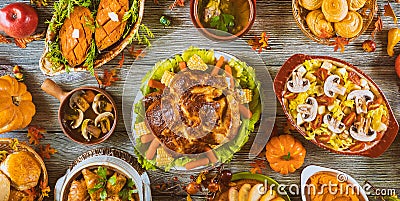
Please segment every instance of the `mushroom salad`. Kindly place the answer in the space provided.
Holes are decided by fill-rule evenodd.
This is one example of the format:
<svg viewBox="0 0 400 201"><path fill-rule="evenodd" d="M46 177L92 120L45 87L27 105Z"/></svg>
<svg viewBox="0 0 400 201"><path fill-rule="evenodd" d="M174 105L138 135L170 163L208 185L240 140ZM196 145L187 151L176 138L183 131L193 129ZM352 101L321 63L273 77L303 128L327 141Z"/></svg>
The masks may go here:
<svg viewBox="0 0 400 201"><path fill-rule="evenodd" d="M63 123L69 127L74 131L78 132L85 140L90 141L92 137L99 138L103 134L107 134L111 129L113 125L114 119L114 110L113 106L110 102L105 95L91 90L80 90L73 93L70 97L69 101L69 105L65 107Z"/></svg>
<svg viewBox="0 0 400 201"><path fill-rule="evenodd" d="M388 121L388 109L381 94L368 80L348 66L328 60L313 60L307 60L294 70L286 84L283 97L285 105L296 124L307 134L306 138L309 140L314 140L338 151L361 151L376 144L380 140L387 129Z"/></svg>

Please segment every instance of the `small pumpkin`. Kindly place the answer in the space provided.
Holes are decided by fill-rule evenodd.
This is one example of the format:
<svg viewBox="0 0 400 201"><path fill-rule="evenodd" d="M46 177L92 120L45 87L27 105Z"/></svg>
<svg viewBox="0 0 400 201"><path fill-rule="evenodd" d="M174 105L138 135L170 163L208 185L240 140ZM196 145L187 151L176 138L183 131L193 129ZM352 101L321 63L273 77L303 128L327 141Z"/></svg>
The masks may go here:
<svg viewBox="0 0 400 201"><path fill-rule="evenodd" d="M27 91L27 88L25 84L17 81L16 79L8 75L0 77L0 133L4 133L10 131L24 128L29 125L36 111L35 106L32 102L32 98L31 93Z"/></svg>
<svg viewBox="0 0 400 201"><path fill-rule="evenodd" d="M303 165L306 154L306 151L301 142L297 140L291 135L286 134L271 138L269 142L267 143L266 148L266 156L268 163L269 161L270 166L273 170L282 174L286 174L295 172L299 168Z"/></svg>

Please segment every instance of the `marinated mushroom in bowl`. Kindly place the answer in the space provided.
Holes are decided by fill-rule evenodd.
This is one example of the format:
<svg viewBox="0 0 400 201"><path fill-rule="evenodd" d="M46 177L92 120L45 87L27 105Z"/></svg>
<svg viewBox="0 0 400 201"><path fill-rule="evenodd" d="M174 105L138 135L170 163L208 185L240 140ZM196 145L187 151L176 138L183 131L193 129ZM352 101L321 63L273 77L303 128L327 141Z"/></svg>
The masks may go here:
<svg viewBox="0 0 400 201"><path fill-rule="evenodd" d="M114 124L115 114L115 110L110 100L103 94L93 90L89 89L85 90L81 89L74 92L69 98L69 102L62 108L63 112L63 116L62 123L64 128L68 128L73 134L82 138L86 141L91 141L93 138L98 139L110 132Z"/></svg>

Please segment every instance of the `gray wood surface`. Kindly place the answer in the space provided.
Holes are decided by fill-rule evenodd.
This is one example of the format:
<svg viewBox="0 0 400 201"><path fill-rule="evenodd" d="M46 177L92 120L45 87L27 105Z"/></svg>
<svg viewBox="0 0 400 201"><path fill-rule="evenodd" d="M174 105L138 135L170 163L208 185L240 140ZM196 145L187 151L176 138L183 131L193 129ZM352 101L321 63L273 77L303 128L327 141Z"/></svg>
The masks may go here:
<svg viewBox="0 0 400 201"><path fill-rule="evenodd" d="M296 53L302 53L314 55L327 55L339 58L354 64L371 76L384 92L398 120L400 120L400 81L395 74L394 67L395 57L389 57L386 52L387 36L387 31L391 28L396 26L389 17L383 17L384 25L383 31L376 35L377 49L375 53L367 53L362 50L361 43L369 38L373 26L357 40L347 46L345 53L333 52L333 47L320 45L305 37L299 29L294 20L291 11L291 0L259 0L257 4L257 17L253 27L245 37L246 40L265 31L270 37L271 50L264 51L261 56L273 78L287 58ZM17 64L23 67L28 87L32 93L37 112L31 125L39 125L47 129L48 133L42 143L49 143L59 151L50 159L45 161L49 175L50 185L52 189L57 179L63 175L73 160L85 151L100 147L113 147L133 153L132 145L126 133L121 114L116 131L107 141L99 145L91 146L83 146L73 142L63 135L57 121L57 113L59 102L54 98L46 94L39 88L45 77L39 70L38 63L44 44L43 40L33 42L25 49L20 49L12 45L0 44L0 65L13 65ZM400 156L400 140L398 136L392 145L381 157L374 159L364 157L346 156L334 154L319 148L296 134L297 138L302 141L307 150L307 155L304 166L294 173L284 176L274 172L268 167L263 173L286 185L299 184L301 170L308 165L314 164L337 169L352 175L361 184L368 180L375 186L388 189L400 188L400 169L398 165ZM150 0L146 4L144 19L144 23L149 26L155 35L155 40L176 30L188 28L193 26L190 20L189 7L187 0L184 8L177 8L171 11L168 6L173 0L159 0L160 4L156 5ZM55 76L54 80L66 90L70 90L81 85L96 85L95 79L86 73ZM120 114L122 106L122 90L126 75L133 60L125 49L125 63L119 74L120 80L107 90L117 102ZM250 147L248 142L240 153L236 154L229 166L234 172L247 171L251 168L247 153ZM50 19L53 1L49 1L51 5L45 8L39 8L40 22L39 31L46 29L43 22ZM149 172L153 184L165 179L169 179L176 175L159 171ZM22 141L27 141L26 130L9 132L0 137L17 138ZM277 102L277 125L280 132L286 123L286 119L280 106ZM164 28L158 21L162 14L172 17L173 26ZM153 200L171 200L171 195L161 193L153 190ZM106 68L116 66L120 57L118 57L104 66ZM15 1L17 0L0 0L0 8ZM191 35L181 35L182 39L190 43ZM185 195L173 196L172 200L184 200ZM380 13L383 13L384 0L379 0ZM177 177L183 181L188 179L189 175L181 175ZM294 195L291 200L300 200L300 195ZM394 5L395 11L400 12L400 5ZM400 52L398 45L395 49L396 55ZM52 194L47 200L53 200Z"/></svg>

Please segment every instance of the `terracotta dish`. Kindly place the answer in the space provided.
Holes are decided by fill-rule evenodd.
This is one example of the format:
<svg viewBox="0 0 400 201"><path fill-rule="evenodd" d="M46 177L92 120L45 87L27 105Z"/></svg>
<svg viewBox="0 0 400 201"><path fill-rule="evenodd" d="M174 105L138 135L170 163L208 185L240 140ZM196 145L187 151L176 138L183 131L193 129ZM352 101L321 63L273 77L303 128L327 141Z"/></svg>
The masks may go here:
<svg viewBox="0 0 400 201"><path fill-rule="evenodd" d="M117 121L118 116L116 108L116 103L109 94L105 91L99 88L86 86L77 88L69 92L63 91L56 83L49 79L46 79L43 83L41 87L45 92L57 98L61 103L59 108L58 117L59 123L65 135L67 136L75 142L87 145L91 145L100 143L104 141L109 137L110 137L116 127ZM68 117L71 105L71 101L76 94L82 92L89 92L87 91L93 92L96 96L101 95L107 102L108 107L112 109L108 111L94 112L93 105L96 102L89 103L87 110L83 112L79 112L80 121L74 128L74 124L70 123ZM99 121L95 121L99 116L110 116L107 123L108 126L103 126L100 120ZM97 134L94 134L89 127L94 121L99 123L95 123L92 127L93 129L100 130ZM87 124L87 135L83 134L83 125ZM79 107L75 109L77 110L81 109L83 107Z"/></svg>
<svg viewBox="0 0 400 201"><path fill-rule="evenodd" d="M383 93L373 80L360 70L353 65L335 58L324 56L311 56L300 54L296 54L291 57L283 64L274 81L274 90L290 123L308 140L321 147L340 154L351 155L359 155L371 157L378 157L386 151L394 140L399 130L399 126L387 100ZM300 89L295 92L293 87L296 80L303 80L303 84L298 87L310 87L305 90ZM311 70L303 71L310 68L309 61L315 67L311 67L315 72ZM328 72L323 77L322 82L320 77L323 71ZM296 77L299 73L305 75L302 78ZM332 67L330 70L325 70L328 64ZM313 112L314 105L319 109ZM322 88L320 93L316 88ZM337 73L343 73L342 77ZM314 76L315 79L307 79ZM304 102L303 98L307 98ZM306 110L310 112L303 112Z"/></svg>

